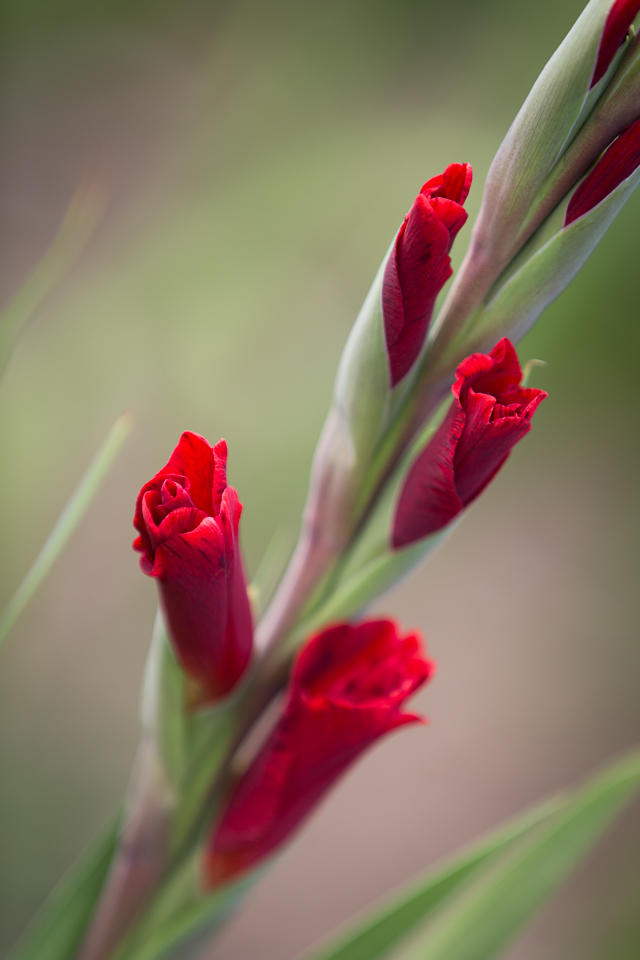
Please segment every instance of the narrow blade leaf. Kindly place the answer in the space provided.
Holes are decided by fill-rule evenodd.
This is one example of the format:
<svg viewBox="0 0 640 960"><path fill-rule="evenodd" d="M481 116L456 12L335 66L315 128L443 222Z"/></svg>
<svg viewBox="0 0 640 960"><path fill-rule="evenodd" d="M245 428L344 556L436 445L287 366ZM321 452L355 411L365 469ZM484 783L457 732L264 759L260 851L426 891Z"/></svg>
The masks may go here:
<svg viewBox="0 0 640 960"><path fill-rule="evenodd" d="M495 947L499 949L533 913L542 900L552 892L600 835L618 811L640 784L640 753L611 766L575 793L559 795L536 806L408 888L398 896L327 943L305 954L303 960L378 960L410 942L410 952L401 954L403 960L483 960L496 956ZM518 864L521 878L530 880L527 890L519 895L512 885ZM509 910L507 904L510 895L521 910ZM482 929L488 945L487 950L478 933ZM414 940L417 929L421 931L418 941Z"/></svg>
<svg viewBox="0 0 640 960"><path fill-rule="evenodd" d="M567 806L507 851L491 861L440 908L418 936L405 949L393 954L395 960L496 960L524 925L528 923L543 904L570 875L637 791L640 784L640 753L618 762L577 790Z"/></svg>
<svg viewBox="0 0 640 960"><path fill-rule="evenodd" d="M116 843L118 818L114 818L95 842L90 846L56 887L23 935L4 960L71 960L78 946L86 924L93 910L108 870Z"/></svg>
<svg viewBox="0 0 640 960"><path fill-rule="evenodd" d="M104 192L98 182L90 180L79 186L73 197L60 227L42 258L13 299L0 315L0 375L3 373L17 338L53 288L63 278L85 247L97 224L104 208Z"/></svg>
<svg viewBox="0 0 640 960"><path fill-rule="evenodd" d="M39 587L72 535L102 483L133 427L133 419L130 413L126 412L118 418L83 476L53 528L39 555L0 619L0 647L21 614Z"/></svg>
<svg viewBox="0 0 640 960"><path fill-rule="evenodd" d="M162 886L146 914L114 953L112 960L184 960L226 922L265 871L261 868L217 891L209 892L203 890L200 877L200 852L197 844Z"/></svg>
<svg viewBox="0 0 640 960"><path fill-rule="evenodd" d="M558 230L537 250L538 236L545 238L548 227L545 223L530 242L533 253L528 256L529 246L524 248L516 264L523 263L498 290L477 318L469 332L466 349L468 353L470 343L474 349L494 344L498 336L507 335L517 342L526 334L546 307L561 294L591 255L640 182L640 167L595 207L567 227L557 222L560 212L564 217L565 203L549 218L548 225L557 223Z"/></svg>
<svg viewBox="0 0 640 960"><path fill-rule="evenodd" d="M523 836L561 809L563 804L559 797L537 805L486 836L480 841L413 883L389 902L369 914L336 938L304 955L300 960L375 960L384 956L432 913L434 909L456 890L470 875L475 873L495 853L511 846Z"/></svg>

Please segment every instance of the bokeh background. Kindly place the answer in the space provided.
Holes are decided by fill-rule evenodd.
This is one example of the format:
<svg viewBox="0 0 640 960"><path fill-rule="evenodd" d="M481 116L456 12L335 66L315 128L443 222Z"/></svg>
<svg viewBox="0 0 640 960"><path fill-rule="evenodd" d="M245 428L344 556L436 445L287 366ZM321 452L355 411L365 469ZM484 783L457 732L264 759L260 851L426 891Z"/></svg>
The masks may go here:
<svg viewBox="0 0 640 960"><path fill-rule="evenodd" d="M93 0L2 0L1 293L7 303L46 248L80 179L96 172L109 188L108 212L80 261L40 311L21 340L0 388L0 603L8 601L108 427L125 406L135 411L136 430L86 519L0 656L0 951L8 948L56 880L116 805L125 787L137 740L137 694L155 609L155 591L130 548L133 505L139 486L163 464L183 428L230 442L230 477L244 501L243 536L248 568L254 572L273 534L294 539L313 448L323 419L341 347L388 242L422 182L452 161L471 161L477 181L468 205L474 214L490 159L537 74L581 10L581 0L466 0L445 4L429 0ZM440 674L416 704L431 717L431 727L402 732L374 749L339 786L206 957L212 960L285 960L382 893L550 790L569 784L640 738L638 602L638 401L640 194L628 205L586 268L522 343L522 354L547 360L532 382L550 391L532 432L444 550L377 607L425 631ZM508 956L512 960L632 960L640 955L640 812L634 810ZM468 239L468 226L455 244L458 262Z"/></svg>

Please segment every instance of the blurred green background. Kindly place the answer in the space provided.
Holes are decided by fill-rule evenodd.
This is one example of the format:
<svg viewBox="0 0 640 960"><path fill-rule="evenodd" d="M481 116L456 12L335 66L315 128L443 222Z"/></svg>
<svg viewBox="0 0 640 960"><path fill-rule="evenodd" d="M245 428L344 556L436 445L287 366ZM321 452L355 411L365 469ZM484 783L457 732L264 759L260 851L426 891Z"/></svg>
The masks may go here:
<svg viewBox="0 0 640 960"><path fill-rule="evenodd" d="M421 184L451 161L471 161L477 179L468 204L473 216L491 157L540 69L581 10L581 0L464 0L448 4L411 0L180 0L2 0L1 296L8 301L46 247L80 178L95 173L109 186L108 213L81 260L39 313L20 342L0 389L0 471L1 603L7 603L109 425L126 406L137 415L136 431L77 534L0 656L0 952L9 946L56 879L119 802L136 746L138 689L155 608L155 592L130 549L132 512L138 488L162 465L185 427L230 444L230 477L245 504L242 533L248 566L252 572L276 529L294 537L312 451L324 416L341 347L382 255ZM638 613L638 398L640 201L631 201L585 269L522 344L522 354L547 360L532 382L550 392L526 441L441 554L377 607L425 630L440 675L417 703L431 718L430 728L407 731L379 746L341 784L207 957L213 960L289 960L301 948L398 882L551 789L570 783L607 757L640 740ZM640 813L637 808L509 956L510 960L631 960L640 956ZM460 262L469 227L458 238L453 262Z"/></svg>

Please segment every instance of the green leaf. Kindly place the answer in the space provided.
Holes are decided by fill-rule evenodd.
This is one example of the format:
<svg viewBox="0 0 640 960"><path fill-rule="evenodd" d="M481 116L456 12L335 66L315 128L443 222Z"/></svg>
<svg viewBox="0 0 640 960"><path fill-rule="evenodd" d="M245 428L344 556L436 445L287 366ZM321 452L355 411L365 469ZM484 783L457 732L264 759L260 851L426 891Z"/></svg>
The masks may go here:
<svg viewBox="0 0 640 960"><path fill-rule="evenodd" d="M241 716L238 711L239 696L237 692L230 698L205 710L199 711L186 717L184 724L184 765L180 788L180 801L172 827L172 851L180 850L198 829L210 803L213 785L229 759L233 746L237 741Z"/></svg>
<svg viewBox="0 0 640 960"><path fill-rule="evenodd" d="M247 677L229 696L219 703L192 711L187 708L187 679L175 657L162 612L158 608L143 680L140 715L143 738L153 745L160 764L159 772L165 781L165 796L172 797L171 854L176 856L199 828L201 818L211 799L212 785L228 758L231 746L237 738L243 696L247 695Z"/></svg>
<svg viewBox="0 0 640 960"><path fill-rule="evenodd" d="M64 276L85 247L97 224L104 206L104 195L100 185L95 181L88 181L80 185L73 197L66 214L53 240L42 258L17 294L0 316L0 375L4 371L12 349L19 335L50 292Z"/></svg>
<svg viewBox="0 0 640 960"><path fill-rule="evenodd" d="M119 817L116 817L104 830L97 840L86 850L54 889L40 911L17 943L10 951L5 960L69 960L73 957L101 890L115 848Z"/></svg>
<svg viewBox="0 0 640 960"><path fill-rule="evenodd" d="M453 898L452 903L444 904L438 914L408 948L395 955L397 960L493 960L499 956L513 938L571 873L598 840L616 816L637 791L640 780L640 753L620 761L575 792L569 806L487 867Z"/></svg>
<svg viewBox="0 0 640 960"><path fill-rule="evenodd" d="M488 174L476 230L481 232L485 244L490 243L494 259L499 258L502 264L508 262L524 241L521 236L522 225L543 183L596 102L610 78L610 72L589 92L590 84L603 26L612 0L592 0L587 5L569 33L543 69L497 152Z"/></svg>
<svg viewBox="0 0 640 960"><path fill-rule="evenodd" d="M429 875L328 944L305 955L304 960L374 960L392 955L399 960L489 960L498 956L501 949L579 862L640 785L640 753L635 753L606 769L578 790L551 799L489 836L486 840Z"/></svg>
<svg viewBox="0 0 640 960"><path fill-rule="evenodd" d="M640 43L637 36L627 47L622 47L614 59L614 77L598 100L588 119L550 173L537 195L520 227L519 240L524 243L571 191L598 159L602 153L626 127L637 119L640 90ZM589 96L596 95L606 77L592 89ZM616 70L617 59L624 50L624 54Z"/></svg>
<svg viewBox="0 0 640 960"><path fill-rule="evenodd" d="M627 50L625 43L618 50L606 74L594 86L590 86L603 27L611 5L611 0L590 0L571 30L543 69L499 148L488 172L481 205L468 252L430 334L429 354L420 380L419 395L427 388L433 365L440 369L443 355L450 355L463 332L468 329L491 288L554 206L550 206L549 190L553 193L554 172L612 80ZM453 372L444 363L446 379ZM473 351L470 347L461 358ZM420 406L420 397L413 401Z"/></svg>
<svg viewBox="0 0 640 960"><path fill-rule="evenodd" d="M413 881L406 889L333 940L306 954L302 960L374 960L385 955L402 940L473 873L498 851L508 847L558 811L564 805L560 797L542 802L499 828L417 881Z"/></svg>
<svg viewBox="0 0 640 960"><path fill-rule="evenodd" d="M285 570L291 555L295 540L294 532L285 525L280 525L275 531L264 552L249 588L256 622L260 618L272 597Z"/></svg>
<svg viewBox="0 0 640 960"><path fill-rule="evenodd" d="M611 0L593 0L587 5L567 36L543 69L501 147L493 172L496 179L507 171L512 175L514 182L502 186L503 194L519 196L520 189L529 200L561 153L584 114L599 43Z"/></svg>
<svg viewBox="0 0 640 960"><path fill-rule="evenodd" d="M386 254L346 342L337 371L332 404L337 412L337 423L340 431L344 431L348 437L346 457L356 467L366 464L379 437L387 415L389 384L388 362L382 315L381 295L385 266L389 253Z"/></svg>
<svg viewBox="0 0 640 960"><path fill-rule="evenodd" d="M184 674L177 662L173 653L162 614L158 609L153 629L150 647L144 671L140 709L140 721L143 733L155 742L168 778L174 789L179 790L183 773L185 726L185 681Z"/></svg>
<svg viewBox="0 0 640 960"><path fill-rule="evenodd" d="M131 431L133 424L133 417L126 411L117 420L83 476L53 528L39 555L0 619L0 647L21 614L39 587L72 535L97 492Z"/></svg>
<svg viewBox="0 0 640 960"><path fill-rule="evenodd" d="M223 925L252 887L264 875L265 867L260 868L240 880L214 892L208 892L203 889L200 875L201 853L200 843L196 843L182 862L167 879L145 915L116 951L111 960L180 960L191 955L191 950Z"/></svg>
<svg viewBox="0 0 640 960"><path fill-rule="evenodd" d="M454 531L465 515L464 511L440 532L397 550L387 549L369 558L356 555L355 560L364 562L357 568L348 555L344 571L339 568L335 584L326 599L315 607L294 626L282 641L269 652L262 665L264 673L281 672L290 662L292 656L307 638L330 623L351 618L360 614L378 597L397 584L441 545ZM367 549L372 544L364 544ZM360 546L356 540L356 549Z"/></svg>

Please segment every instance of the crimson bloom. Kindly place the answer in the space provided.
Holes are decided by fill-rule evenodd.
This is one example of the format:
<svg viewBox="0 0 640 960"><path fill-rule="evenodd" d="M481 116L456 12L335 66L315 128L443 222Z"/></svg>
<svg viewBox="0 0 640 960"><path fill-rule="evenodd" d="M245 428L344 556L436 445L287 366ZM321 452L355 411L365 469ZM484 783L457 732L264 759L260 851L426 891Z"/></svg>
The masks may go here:
<svg viewBox="0 0 640 960"><path fill-rule="evenodd" d="M382 307L386 344L389 357L391 383L394 387L411 369L423 345L437 296L452 272L449 252L457 234L469 216L463 207L471 185L473 168L468 164L450 164L443 173L427 181L416 198L399 231L385 268L382 293Z"/></svg>
<svg viewBox="0 0 640 960"><path fill-rule="evenodd" d="M132 546L143 554L139 563L144 573L157 578L161 598L178 659L183 667L200 686L203 700L214 700L230 691L243 673L250 659L252 644L252 622L238 540L238 527L242 509L235 490L226 484L227 445L222 439L212 448L204 438L192 432L184 432L167 465L141 489L137 500L134 525L140 534Z"/></svg>
<svg viewBox="0 0 640 960"><path fill-rule="evenodd" d="M435 665L426 659L418 633L400 634L397 624L385 619L353 625L344 623L330 628L312 638L301 651L293 668L284 709L278 724L234 790L208 843L205 858L205 880L210 887L225 881L256 864L283 843L349 765L376 739L399 726L422 721L419 716L401 712L402 702L433 675Z"/></svg>
<svg viewBox="0 0 640 960"><path fill-rule="evenodd" d="M595 85L606 73L617 51L625 39L633 21L640 10L640 0L615 0L611 7L607 16L599 46L595 68L591 82L591 86Z"/></svg>
<svg viewBox="0 0 640 960"><path fill-rule="evenodd" d="M538 405L547 395L543 390L521 387L522 372L515 349L508 339L504 337L488 355L478 353L468 357L457 368L456 381L452 388L454 400L440 428L410 468L399 498L393 525L392 543L395 548L403 547L440 530L479 495L505 462L513 446L522 439L531 428L531 419Z"/></svg>
<svg viewBox="0 0 640 960"><path fill-rule="evenodd" d="M565 216L565 227L588 212L603 200L636 170L640 163L640 118L626 128L616 140L609 146L595 166L578 187L569 202Z"/></svg>

